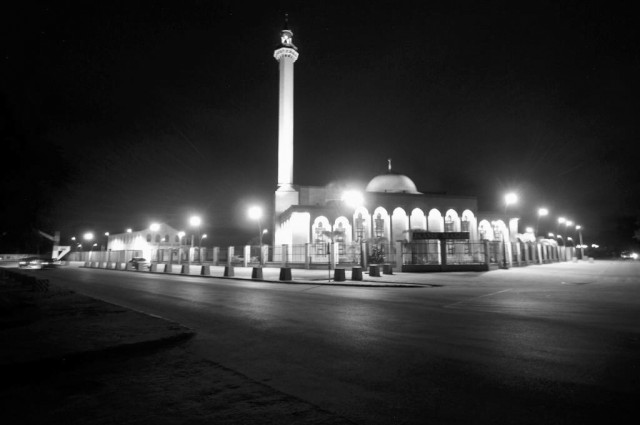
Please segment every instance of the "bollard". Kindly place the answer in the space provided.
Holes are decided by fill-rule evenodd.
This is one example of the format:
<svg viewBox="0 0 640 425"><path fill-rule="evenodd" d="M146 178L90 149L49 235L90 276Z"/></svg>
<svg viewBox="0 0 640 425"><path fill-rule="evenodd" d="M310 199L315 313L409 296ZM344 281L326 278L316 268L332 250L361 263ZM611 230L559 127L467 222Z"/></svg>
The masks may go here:
<svg viewBox="0 0 640 425"><path fill-rule="evenodd" d="M201 269L201 273L199 273L203 276L209 276L211 275L210 270L210 266L208 265L202 265Z"/></svg>
<svg viewBox="0 0 640 425"><path fill-rule="evenodd" d="M385 274L392 275L393 273L392 269L392 265L390 264L384 264L383 267L383 274Z"/></svg>
<svg viewBox="0 0 640 425"><path fill-rule="evenodd" d="M181 268L181 274L184 274L188 275L189 273L189 265L187 264L183 264Z"/></svg>
<svg viewBox="0 0 640 425"><path fill-rule="evenodd" d="M86 268L90 267L90 262L86 261L84 264L85 269Z"/></svg>
<svg viewBox="0 0 640 425"><path fill-rule="evenodd" d="M337 268L335 269L334 270L334 281L338 282L342 282L346 280L345 273L345 269L341 268Z"/></svg>
<svg viewBox="0 0 640 425"><path fill-rule="evenodd" d="M291 267L281 267L280 272L279 280L284 281L288 281L292 280L292 278Z"/></svg>
<svg viewBox="0 0 640 425"><path fill-rule="evenodd" d="M234 275L234 267L229 265L230 266L225 266L224 273L224 277L233 277Z"/></svg>
<svg viewBox="0 0 640 425"><path fill-rule="evenodd" d="M157 263L153 263L150 265L149 272L153 272L153 273L157 272L158 263L157 265Z"/></svg>
<svg viewBox="0 0 640 425"><path fill-rule="evenodd" d="M589 263L593 263L594 262L594 258L593 257L589 257Z"/></svg>
<svg viewBox="0 0 640 425"><path fill-rule="evenodd" d="M172 273L173 271L173 265L171 264L166 264L164 272L167 273Z"/></svg>
<svg viewBox="0 0 640 425"><path fill-rule="evenodd" d="M136 270L135 269L134 265L131 263L127 262L125 268L126 266L125 270L132 271Z"/></svg>
<svg viewBox="0 0 640 425"><path fill-rule="evenodd" d="M252 272L252 279L263 279L263 272L262 267L253 267Z"/></svg>
<svg viewBox="0 0 640 425"><path fill-rule="evenodd" d="M362 269L361 267L353 267L352 270L352 280L355 281L361 281L363 280Z"/></svg>
<svg viewBox="0 0 640 425"><path fill-rule="evenodd" d="M370 265L369 268L369 273L370 277L380 277L380 269L379 265Z"/></svg>

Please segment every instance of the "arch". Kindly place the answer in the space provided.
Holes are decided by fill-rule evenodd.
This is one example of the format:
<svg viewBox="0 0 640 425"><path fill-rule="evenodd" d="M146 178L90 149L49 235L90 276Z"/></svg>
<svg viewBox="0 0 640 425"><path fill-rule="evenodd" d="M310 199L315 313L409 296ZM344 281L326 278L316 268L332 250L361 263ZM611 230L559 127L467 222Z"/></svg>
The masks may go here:
<svg viewBox="0 0 640 425"><path fill-rule="evenodd" d="M481 240L487 240L491 241L495 240L495 236L494 233L493 228L488 220L481 220L478 226L479 236Z"/></svg>
<svg viewBox="0 0 640 425"><path fill-rule="evenodd" d="M329 232L332 230L330 224L328 220L325 216L318 216L314 221L312 228L312 243L325 243L330 241L330 238L323 232Z"/></svg>
<svg viewBox="0 0 640 425"><path fill-rule="evenodd" d="M422 210L418 208L414 208L411 213L410 220L410 229L416 229L427 230L427 225L426 216Z"/></svg>
<svg viewBox="0 0 640 425"><path fill-rule="evenodd" d="M509 241L509 232L507 227L505 223L501 220L491 221L492 226L494 235L494 240L503 241Z"/></svg>
<svg viewBox="0 0 640 425"><path fill-rule="evenodd" d="M446 232L460 232L460 220L457 212L452 209L448 209L445 215L444 227Z"/></svg>
<svg viewBox="0 0 640 425"><path fill-rule="evenodd" d="M398 207L393 210L393 213L391 219L391 234L394 241L404 240L403 241L409 240L408 239L409 220L404 208Z"/></svg>
<svg viewBox="0 0 640 425"><path fill-rule="evenodd" d="M460 222L460 231L465 232L470 232L470 240L479 240L478 235L477 220L473 212L467 209L463 211L462 216Z"/></svg>
<svg viewBox="0 0 640 425"><path fill-rule="evenodd" d="M354 211L353 220L353 241L363 241L371 237L370 228L371 230L371 217L368 211L365 207L361 206Z"/></svg>
<svg viewBox="0 0 640 425"><path fill-rule="evenodd" d="M377 207L374 211L372 219L372 237L376 239L385 238L389 241L390 234L390 230L389 215L385 208L381 207Z"/></svg>
<svg viewBox="0 0 640 425"><path fill-rule="evenodd" d="M336 220L333 227L334 237L334 241L346 244L350 244L352 241L352 227L347 218L343 216L339 216Z"/></svg>
<svg viewBox="0 0 640 425"><path fill-rule="evenodd" d="M428 230L434 232L440 232L444 231L444 225L443 218L439 210L434 208L430 210L428 215L427 222Z"/></svg>

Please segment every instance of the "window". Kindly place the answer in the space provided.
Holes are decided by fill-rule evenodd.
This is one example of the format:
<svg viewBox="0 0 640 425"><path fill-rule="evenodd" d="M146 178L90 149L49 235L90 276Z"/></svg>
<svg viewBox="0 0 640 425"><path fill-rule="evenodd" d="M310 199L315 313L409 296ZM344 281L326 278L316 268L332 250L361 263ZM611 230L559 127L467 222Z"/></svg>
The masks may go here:
<svg viewBox="0 0 640 425"><path fill-rule="evenodd" d="M155 238L155 242L158 243L162 242L161 241L161 237L158 233Z"/></svg>
<svg viewBox="0 0 640 425"><path fill-rule="evenodd" d="M175 237L175 243L180 243L180 238L177 234Z"/></svg>
<svg viewBox="0 0 640 425"><path fill-rule="evenodd" d="M383 220L380 213L378 213L374 221L375 225L375 237L378 238L382 238L384 235L384 218Z"/></svg>
<svg viewBox="0 0 640 425"><path fill-rule="evenodd" d="M151 234L147 234L147 238L146 238L149 243L152 241L152 236Z"/></svg>
<svg viewBox="0 0 640 425"><path fill-rule="evenodd" d="M359 213L358 216L355 221L356 227L356 237L359 242L363 240L364 238L364 220L362 217L362 213Z"/></svg>
<svg viewBox="0 0 640 425"><path fill-rule="evenodd" d="M339 255L344 255L345 249L345 229L342 222L339 222L337 230L336 228L335 237L335 241L339 243Z"/></svg>
<svg viewBox="0 0 640 425"><path fill-rule="evenodd" d="M445 232L453 232L454 230L454 223L453 219L451 215L447 215L445 219Z"/></svg>
<svg viewBox="0 0 640 425"><path fill-rule="evenodd" d="M325 245L324 241L325 237L324 232L325 230L323 226L323 221L319 221L317 226L315 230L315 234L316 252L319 255L324 255L325 253Z"/></svg>

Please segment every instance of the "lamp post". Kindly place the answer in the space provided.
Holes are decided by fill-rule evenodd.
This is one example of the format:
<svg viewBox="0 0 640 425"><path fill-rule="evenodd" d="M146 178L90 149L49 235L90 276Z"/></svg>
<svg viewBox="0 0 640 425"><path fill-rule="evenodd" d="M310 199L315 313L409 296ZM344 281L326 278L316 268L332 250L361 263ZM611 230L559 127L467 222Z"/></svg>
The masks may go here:
<svg viewBox="0 0 640 425"><path fill-rule="evenodd" d="M197 230L201 224L201 218L198 216L191 216L189 220L189 224ZM193 254L194 244L194 232L192 232L191 237L191 246L188 258L188 263L190 266L191 262L191 258Z"/></svg>
<svg viewBox="0 0 640 425"><path fill-rule="evenodd" d="M516 203L518 199L516 193L507 193L504 198L505 204L505 219L508 224L507 210L509 205ZM507 260L506 243L506 238L507 236L503 230L502 238L503 242L503 268L509 268ZM504 226L508 229L507 225Z"/></svg>
<svg viewBox="0 0 640 425"><path fill-rule="evenodd" d="M178 246L178 262L181 263L180 253L182 249L183 241L183 237L185 236L185 232L183 231L179 231L178 234L179 239Z"/></svg>
<svg viewBox="0 0 640 425"><path fill-rule="evenodd" d="M248 215L250 219L257 221L259 233L259 255L260 263L262 266L263 260L262 252L263 238L263 233L261 225L261 219L263 214L262 209L258 206L253 206L248 209Z"/></svg>
<svg viewBox="0 0 640 425"><path fill-rule="evenodd" d="M580 246L581 254L581 259L584 259L584 246L582 236L582 231L581 233L582 226L580 225L576 225L575 229L578 231L579 237Z"/></svg>
<svg viewBox="0 0 640 425"><path fill-rule="evenodd" d="M538 234L538 232L540 217L545 216L547 216L549 212L547 208L539 208L538 210L535 231L536 237Z"/></svg>
<svg viewBox="0 0 640 425"><path fill-rule="evenodd" d="M206 239L207 238L207 234L202 234L204 235L201 235L199 243L199 249L203 248L202 247L202 239Z"/></svg>

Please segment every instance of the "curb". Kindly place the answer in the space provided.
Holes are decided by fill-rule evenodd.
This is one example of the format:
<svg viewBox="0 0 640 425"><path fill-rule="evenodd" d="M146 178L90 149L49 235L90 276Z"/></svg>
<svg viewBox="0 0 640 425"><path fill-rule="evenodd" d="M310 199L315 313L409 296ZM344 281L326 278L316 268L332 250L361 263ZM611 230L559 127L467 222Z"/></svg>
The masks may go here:
<svg viewBox="0 0 640 425"><path fill-rule="evenodd" d="M75 352L53 357L47 357L27 362L23 362L9 363L0 365L0 373L5 381L12 382L23 381L27 378L38 378L46 374L92 361L133 354L179 344L195 336L197 333L185 327L185 331L175 335L168 337L152 340L116 345L94 350Z"/></svg>
<svg viewBox="0 0 640 425"><path fill-rule="evenodd" d="M80 266L79 268L102 270L121 272L127 272L149 274L202 278L244 281L269 283L280 284L294 284L334 286L361 287L374 287L385 288L389 287L400 288L412 288L437 287L442 285L428 284L396 283L381 280L380 284L374 283L357 283L339 282L339 283L322 280L315 281L309 280L275 280L248 278L224 276L218 276L191 274L156 272L150 271L128 270L108 269Z"/></svg>

